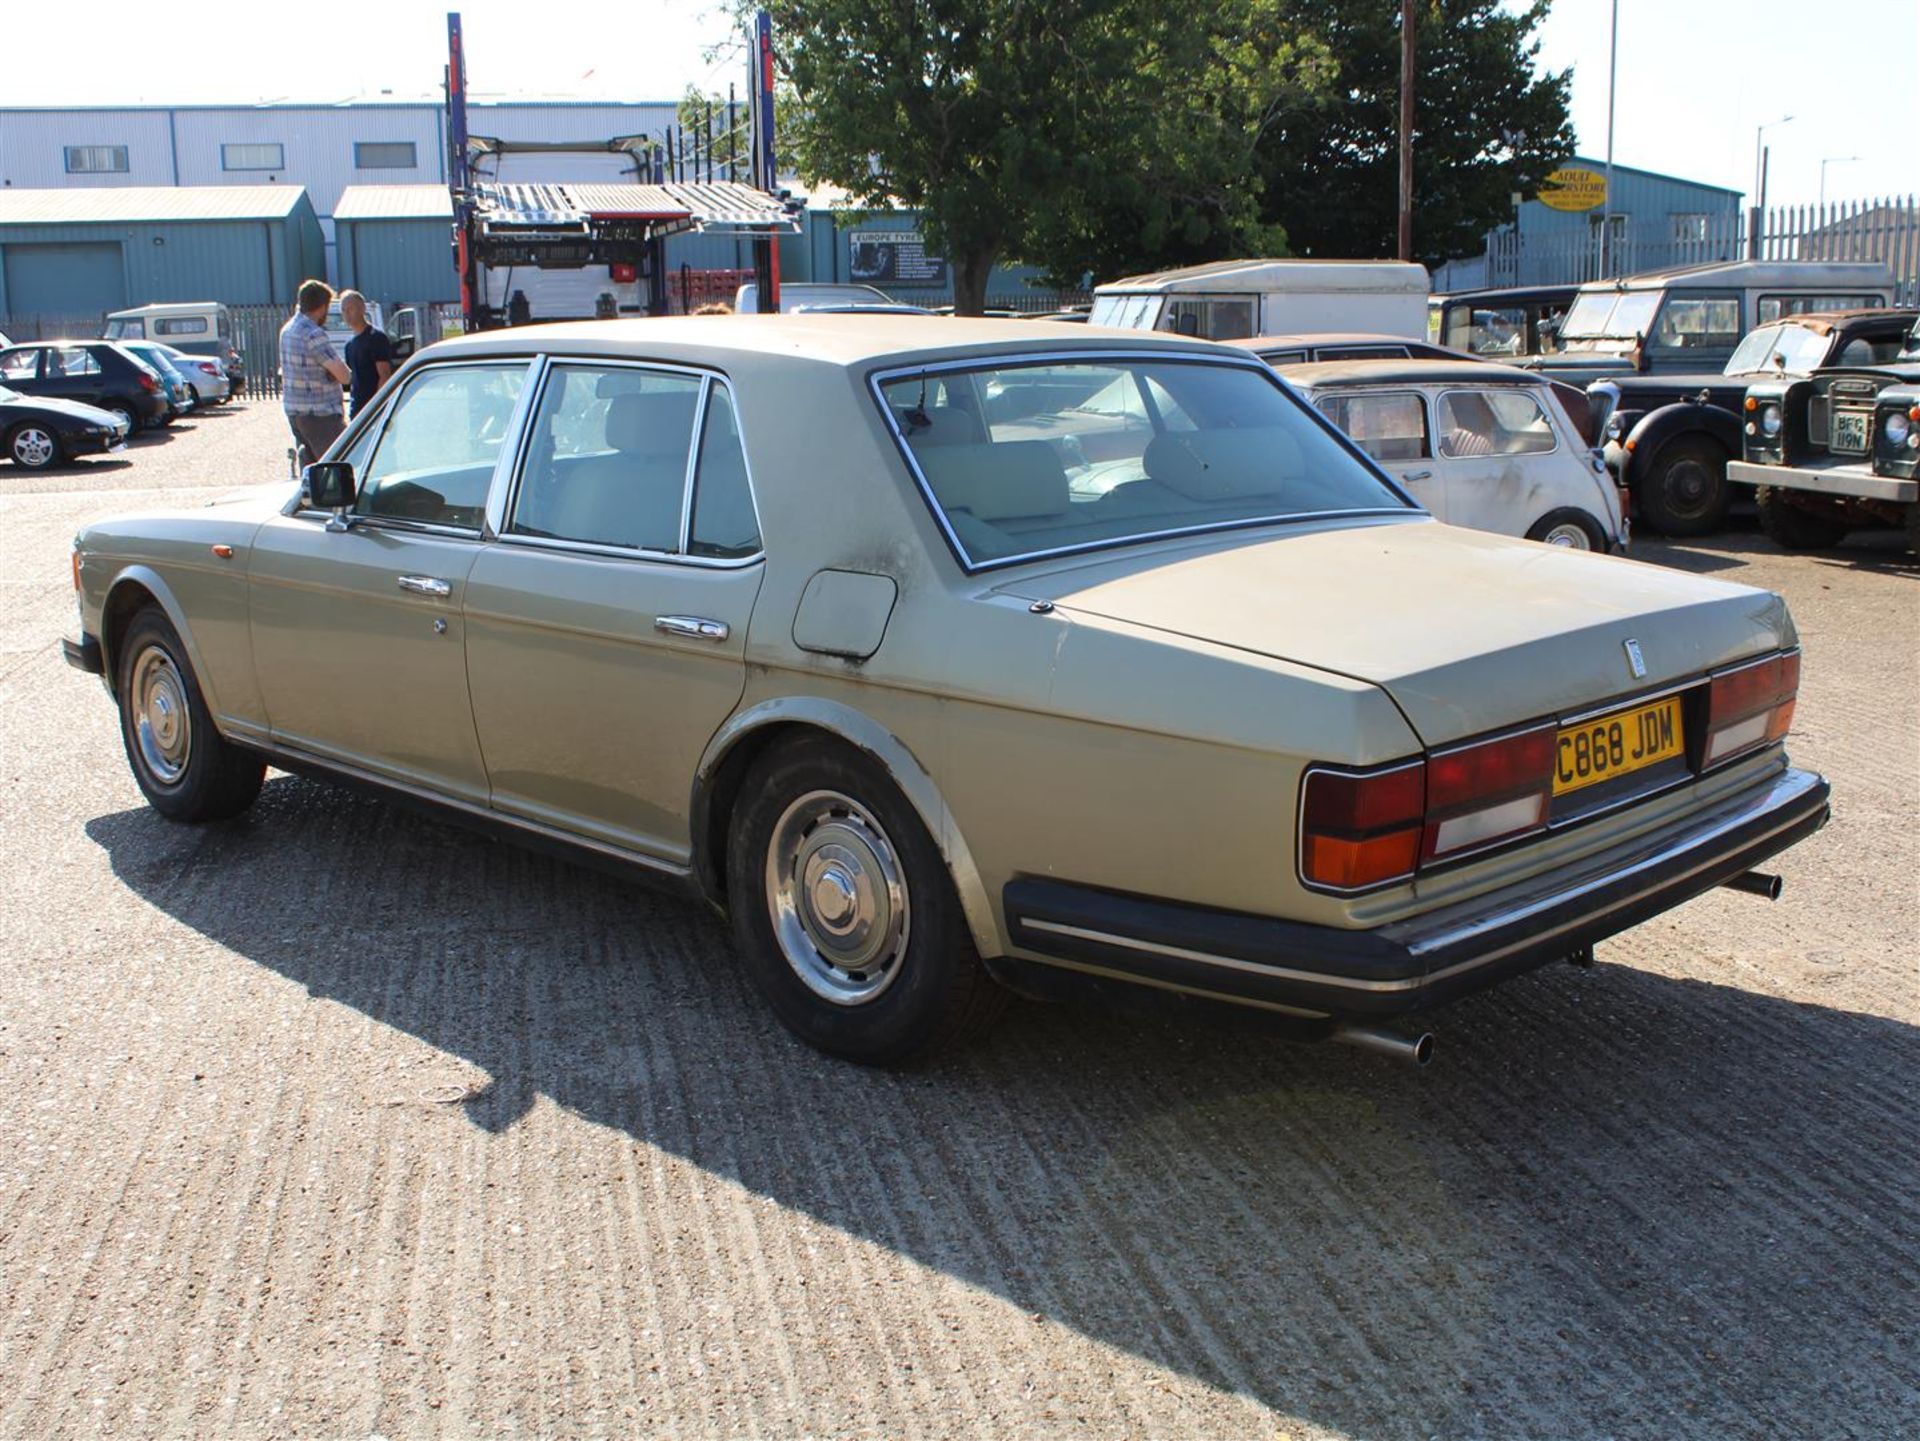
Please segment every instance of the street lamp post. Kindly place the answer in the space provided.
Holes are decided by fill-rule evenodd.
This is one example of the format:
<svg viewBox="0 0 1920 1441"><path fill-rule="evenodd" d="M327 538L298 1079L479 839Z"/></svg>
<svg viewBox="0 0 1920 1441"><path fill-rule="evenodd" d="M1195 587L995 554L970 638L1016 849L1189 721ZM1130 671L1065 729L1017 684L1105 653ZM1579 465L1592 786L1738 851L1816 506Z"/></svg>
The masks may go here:
<svg viewBox="0 0 1920 1441"><path fill-rule="evenodd" d="M1824 207L1826 192L1826 170L1828 165L1835 163L1848 163L1857 161L1862 158L1856 155L1845 157L1826 157L1821 160L1819 198L1819 203Z"/></svg>
<svg viewBox="0 0 1920 1441"><path fill-rule="evenodd" d="M1759 259L1762 246L1766 184L1766 156L1762 141L1766 130L1789 122L1795 118L1791 115L1787 115L1756 127L1755 202L1752 211L1749 239L1750 259Z"/></svg>

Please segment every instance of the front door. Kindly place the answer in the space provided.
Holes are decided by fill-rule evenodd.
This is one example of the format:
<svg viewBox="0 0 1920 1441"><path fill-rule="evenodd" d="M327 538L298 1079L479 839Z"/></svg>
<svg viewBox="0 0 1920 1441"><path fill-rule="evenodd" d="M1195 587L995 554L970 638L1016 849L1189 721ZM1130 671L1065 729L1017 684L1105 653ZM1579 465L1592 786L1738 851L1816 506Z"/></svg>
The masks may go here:
<svg viewBox="0 0 1920 1441"><path fill-rule="evenodd" d="M1476 386L1444 391L1436 401L1436 483L1442 489L1449 523L1511 535L1521 535L1556 505L1547 483L1552 469L1542 470L1538 457L1558 449L1559 438L1535 391L1517 386Z"/></svg>
<svg viewBox="0 0 1920 1441"><path fill-rule="evenodd" d="M552 363L529 425L519 477L500 517L499 540L484 549L468 578L465 597L466 659L475 723L496 809L676 864L690 860L689 803L698 758L744 693L746 632L763 573L760 538L733 401L725 383L701 374L608 362Z"/></svg>
<svg viewBox="0 0 1920 1441"><path fill-rule="evenodd" d="M303 510L271 520L256 538L250 574L250 620L256 675L274 740L289 747L484 806L487 781L474 732L466 671L462 606L482 540L486 504L530 367L526 361L432 365L420 370L348 454L365 460L349 529L329 528L327 516Z"/></svg>
<svg viewBox="0 0 1920 1441"><path fill-rule="evenodd" d="M1434 452L1429 429L1426 397L1417 390L1350 391L1336 390L1315 397L1315 406L1437 519L1448 520L1445 490L1435 482Z"/></svg>

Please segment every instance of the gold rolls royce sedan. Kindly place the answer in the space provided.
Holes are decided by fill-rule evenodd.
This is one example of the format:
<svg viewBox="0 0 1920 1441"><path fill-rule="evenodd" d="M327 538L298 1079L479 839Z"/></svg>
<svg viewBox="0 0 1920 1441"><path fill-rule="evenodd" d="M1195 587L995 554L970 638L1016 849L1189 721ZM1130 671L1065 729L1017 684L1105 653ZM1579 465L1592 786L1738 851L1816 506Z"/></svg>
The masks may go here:
<svg viewBox="0 0 1920 1441"><path fill-rule="evenodd" d="M297 489L93 524L73 552L81 634L64 647L117 701L133 775L156 810L183 823L229 818L252 803L267 765L365 783L464 819L681 884L730 915L743 961L778 1018L815 1046L867 1063L900 1063L983 1026L1008 989L1047 995L1123 983L1268 1008L1300 1029L1423 1056L1428 1046L1378 1025L1586 947L1716 885L1770 886L1750 869L1825 822L1829 787L1785 758L1800 665L1793 622L1778 596L1687 574L1439 524L1254 356L1195 340L1005 321L802 315L647 320L505 330L438 344L409 360Z"/></svg>

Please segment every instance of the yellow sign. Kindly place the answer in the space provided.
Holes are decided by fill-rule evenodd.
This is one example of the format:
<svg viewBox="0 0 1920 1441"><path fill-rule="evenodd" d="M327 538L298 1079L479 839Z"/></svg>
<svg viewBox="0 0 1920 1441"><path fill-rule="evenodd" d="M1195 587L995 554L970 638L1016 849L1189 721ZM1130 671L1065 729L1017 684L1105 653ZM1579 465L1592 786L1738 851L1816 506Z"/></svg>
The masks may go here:
<svg viewBox="0 0 1920 1441"><path fill-rule="evenodd" d="M1602 206L1606 199L1606 180L1602 174L1580 167L1563 167L1548 175L1537 197L1545 205L1558 211L1577 212L1591 210Z"/></svg>

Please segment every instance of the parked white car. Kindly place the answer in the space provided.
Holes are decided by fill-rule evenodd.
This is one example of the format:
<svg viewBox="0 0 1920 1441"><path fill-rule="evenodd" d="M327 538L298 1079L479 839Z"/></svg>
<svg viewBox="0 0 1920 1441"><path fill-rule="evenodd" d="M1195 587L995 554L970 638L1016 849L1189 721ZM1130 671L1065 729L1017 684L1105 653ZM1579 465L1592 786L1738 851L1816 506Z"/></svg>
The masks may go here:
<svg viewBox="0 0 1920 1441"><path fill-rule="evenodd" d="M218 360L209 356L190 354L173 346L154 343L151 347L166 355L190 386L199 405L223 404L231 396L231 383L224 365Z"/></svg>
<svg viewBox="0 0 1920 1441"><path fill-rule="evenodd" d="M1573 428L1543 377L1515 368L1472 361L1406 359L1335 362L1275 367L1364 452L1438 518L1448 523L1585 550L1622 552L1629 536L1619 493L1604 465Z"/></svg>

